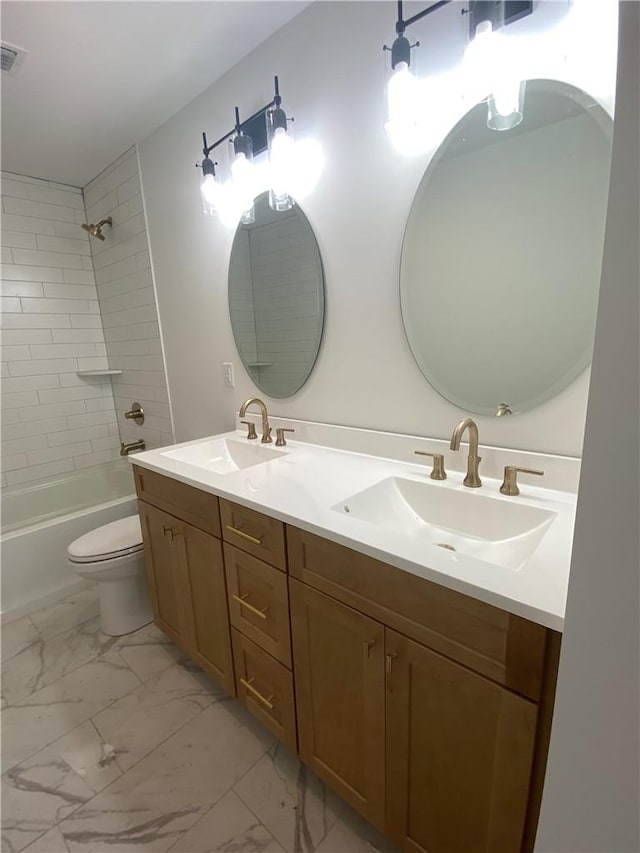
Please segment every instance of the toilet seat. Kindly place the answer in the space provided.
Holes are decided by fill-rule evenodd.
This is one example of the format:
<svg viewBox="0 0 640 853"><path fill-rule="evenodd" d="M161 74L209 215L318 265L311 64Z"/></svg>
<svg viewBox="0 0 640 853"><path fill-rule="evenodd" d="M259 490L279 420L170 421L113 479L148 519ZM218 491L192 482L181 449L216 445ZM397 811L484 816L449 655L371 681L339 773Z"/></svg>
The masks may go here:
<svg viewBox="0 0 640 853"><path fill-rule="evenodd" d="M139 516L136 514L104 525L74 540L68 547L67 552L68 558L72 563L81 564L87 564L114 560L142 552L143 548L143 542Z"/></svg>

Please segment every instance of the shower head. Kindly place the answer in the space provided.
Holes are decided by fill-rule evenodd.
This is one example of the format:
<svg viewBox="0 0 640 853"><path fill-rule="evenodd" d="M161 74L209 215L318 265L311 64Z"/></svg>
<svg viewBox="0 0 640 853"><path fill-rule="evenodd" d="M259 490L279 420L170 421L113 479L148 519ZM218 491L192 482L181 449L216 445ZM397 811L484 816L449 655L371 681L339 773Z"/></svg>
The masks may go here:
<svg viewBox="0 0 640 853"><path fill-rule="evenodd" d="M107 225L112 226L112 217L110 216L95 224L82 224L82 228L90 234L95 237L103 241L105 240L105 236L103 235L101 230L103 225Z"/></svg>

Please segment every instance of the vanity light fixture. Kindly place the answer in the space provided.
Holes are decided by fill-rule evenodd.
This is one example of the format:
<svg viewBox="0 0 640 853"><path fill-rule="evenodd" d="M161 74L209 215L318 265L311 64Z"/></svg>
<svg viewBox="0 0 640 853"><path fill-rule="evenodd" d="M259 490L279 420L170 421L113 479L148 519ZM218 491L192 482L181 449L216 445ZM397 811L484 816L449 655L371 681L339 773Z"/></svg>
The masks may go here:
<svg viewBox="0 0 640 853"><path fill-rule="evenodd" d="M532 12L533 0L470 0L468 9L463 9L461 13L470 15L470 43L466 51L464 64L467 76L474 78L474 87L479 85L488 106L488 127L495 130L506 130L519 124L522 119L522 106L525 84L515 79L509 66L507 46L503 34L496 32L504 26ZM387 87L387 120L384 128L398 140L415 131L425 110L419 103L419 82L411 70L411 51L421 43L411 44L405 33L408 27L430 14L449 4L452 0L439 0L408 18L403 18L403 1L397 1L396 37L391 47L384 45L383 49L390 52L392 74Z"/></svg>
<svg viewBox="0 0 640 853"><path fill-rule="evenodd" d="M277 75L274 79L274 99L247 119L240 121L239 107L235 107L235 126L211 145L207 141L206 133L202 134L204 160L196 165L202 169L201 192L204 213L211 215L221 214L232 220L234 209L244 224L255 222L253 199L260 192L253 156L269 150L268 178L270 207L277 212L291 209L295 203L290 191L291 171L298 159L289 124L294 118L288 118L282 106ZM228 140L234 151L230 169L231 181L222 182L215 168L220 165L211 159L210 153Z"/></svg>

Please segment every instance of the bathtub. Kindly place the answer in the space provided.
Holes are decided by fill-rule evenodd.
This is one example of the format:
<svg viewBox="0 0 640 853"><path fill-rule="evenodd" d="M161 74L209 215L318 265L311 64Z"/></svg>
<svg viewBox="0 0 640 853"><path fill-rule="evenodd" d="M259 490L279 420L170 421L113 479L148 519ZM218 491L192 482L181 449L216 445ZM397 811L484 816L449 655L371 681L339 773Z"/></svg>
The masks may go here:
<svg viewBox="0 0 640 853"><path fill-rule="evenodd" d="M72 591L83 583L67 563L66 548L71 541L94 528L137 512L137 507L131 465L127 458L57 477L3 489L0 543L2 561L0 565L0 598L3 617L16 616Z"/></svg>

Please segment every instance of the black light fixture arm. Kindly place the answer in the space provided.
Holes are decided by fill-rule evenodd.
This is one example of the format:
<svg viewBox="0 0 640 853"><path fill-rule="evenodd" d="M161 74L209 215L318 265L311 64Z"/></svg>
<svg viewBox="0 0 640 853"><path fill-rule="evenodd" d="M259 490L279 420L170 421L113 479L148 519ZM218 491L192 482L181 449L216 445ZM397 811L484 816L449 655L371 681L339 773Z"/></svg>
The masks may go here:
<svg viewBox="0 0 640 853"><path fill-rule="evenodd" d="M281 102L281 97L279 93L279 84L277 74L274 78L274 86L275 94L273 99L268 103L242 122L240 122L239 114L239 110L237 106L235 108L236 122L235 126L212 144L208 146L207 141L206 132L202 133L203 141L203 153L206 159L212 151L235 134L242 133L244 129L249 123L274 106L278 107Z"/></svg>
<svg viewBox="0 0 640 853"><path fill-rule="evenodd" d="M399 36L404 34L406 27L410 26L427 15L449 4L453 0L440 0L417 13L407 19L403 19L403 0L398 0L397 5L398 15L396 25L396 32Z"/></svg>

